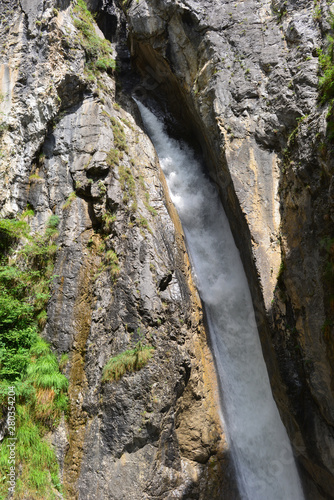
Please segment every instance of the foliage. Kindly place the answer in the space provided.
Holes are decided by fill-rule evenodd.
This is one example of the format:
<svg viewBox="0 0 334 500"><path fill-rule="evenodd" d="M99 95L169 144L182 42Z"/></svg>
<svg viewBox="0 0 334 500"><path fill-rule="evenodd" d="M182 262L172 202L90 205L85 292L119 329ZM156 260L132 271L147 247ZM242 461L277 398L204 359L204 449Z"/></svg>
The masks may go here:
<svg viewBox="0 0 334 500"><path fill-rule="evenodd" d="M116 149L112 149L108 152L106 160L107 164L111 167L118 165L121 158L120 157L120 152Z"/></svg>
<svg viewBox="0 0 334 500"><path fill-rule="evenodd" d="M149 198L149 194L147 191L145 194L145 199L144 204L148 211L154 216L158 215L157 214L157 212L149 203L150 199Z"/></svg>
<svg viewBox="0 0 334 500"><path fill-rule="evenodd" d="M108 211L102 217L104 225L103 230L108 233L110 232L113 225L117 218L116 215Z"/></svg>
<svg viewBox="0 0 334 500"><path fill-rule="evenodd" d="M66 394L68 382L65 376L60 373L57 360L49 346L38 334L39 327L45 326L47 317L45 308L49 297L49 287L53 273L53 263L56 250L55 239L58 235L57 228L60 219L56 216L50 216L43 234L30 235L29 226L23 219L33 214L29 211L22 214L21 219L0 219L0 242L4 251L0 266L0 407L3 414L7 405L7 386L15 386L16 398L16 467L20 469L14 498L21 498L26 494L33 499L55 498L53 488L59 489L58 466L54 452L43 437L47 430L54 427L67 407L67 398ZM7 487L7 476L9 472L7 438L6 436L0 449L0 497L4 497Z"/></svg>
<svg viewBox="0 0 334 500"><path fill-rule="evenodd" d="M126 137L123 126L122 126L116 118L112 117L110 117L114 138L114 144L117 149L125 152L128 153L128 147L126 141Z"/></svg>
<svg viewBox="0 0 334 500"><path fill-rule="evenodd" d="M120 183L123 193L123 203L128 204L131 198L133 201L131 208L132 211L135 211L137 207L137 201L135 189L135 181L133 177L132 173L129 167L126 167L120 164L119 169L119 179Z"/></svg>
<svg viewBox="0 0 334 500"><path fill-rule="evenodd" d="M112 278L114 281L117 277L119 273L120 268L119 267L119 262L118 257L115 251L113 250L108 250L105 254L104 256L104 260L110 272Z"/></svg>
<svg viewBox="0 0 334 500"><path fill-rule="evenodd" d="M112 59L105 57L101 57L103 58L98 59L95 64L96 68L102 71L115 70L116 68L116 61L113 59Z"/></svg>
<svg viewBox="0 0 334 500"><path fill-rule="evenodd" d="M141 215L136 220L139 226L145 229L151 233L152 233L152 231L146 218Z"/></svg>
<svg viewBox="0 0 334 500"><path fill-rule="evenodd" d="M334 40L333 36L329 35L327 37L327 45L324 50L318 49L319 65L322 75L319 79L319 83L320 97L322 103L329 102L334 96ZM334 29L334 17L332 14L330 17L330 24L332 29Z"/></svg>
<svg viewBox="0 0 334 500"><path fill-rule="evenodd" d="M105 366L103 371L102 382L108 382L117 381L126 374L124 373L137 371L144 367L151 358L153 354L154 348L149 345L143 345L140 340L133 349L127 350L111 358Z"/></svg>
<svg viewBox="0 0 334 500"><path fill-rule="evenodd" d="M65 210L70 207L72 203L76 198L77 196L75 192L71 192L64 204L63 203L62 209Z"/></svg>
<svg viewBox="0 0 334 500"><path fill-rule="evenodd" d="M75 17L74 22L75 27L80 31L80 40L81 44L84 49L86 57L86 67L88 71L93 73L93 78L96 71L105 71L114 70L116 67L116 61L111 56L113 51L110 42L105 39L101 39L97 34L95 28L95 21L84 0L78 0L73 9Z"/></svg>

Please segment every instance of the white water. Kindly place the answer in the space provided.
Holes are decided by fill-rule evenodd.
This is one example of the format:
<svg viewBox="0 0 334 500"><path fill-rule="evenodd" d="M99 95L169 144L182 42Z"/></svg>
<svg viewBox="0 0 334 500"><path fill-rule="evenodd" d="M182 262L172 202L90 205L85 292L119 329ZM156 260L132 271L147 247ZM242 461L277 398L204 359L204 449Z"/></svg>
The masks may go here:
<svg viewBox="0 0 334 500"><path fill-rule="evenodd" d="M148 110L141 103L137 102L145 125L155 146L163 170L165 174L172 199L178 211L184 230L196 277L198 289L205 306L223 397L223 411L227 435L235 467L240 495L244 500L300 500L304 498L289 440L274 401L261 348L249 289L239 253L235 245L227 219L215 188L204 174L192 151L185 146L167 136L162 123Z"/></svg>

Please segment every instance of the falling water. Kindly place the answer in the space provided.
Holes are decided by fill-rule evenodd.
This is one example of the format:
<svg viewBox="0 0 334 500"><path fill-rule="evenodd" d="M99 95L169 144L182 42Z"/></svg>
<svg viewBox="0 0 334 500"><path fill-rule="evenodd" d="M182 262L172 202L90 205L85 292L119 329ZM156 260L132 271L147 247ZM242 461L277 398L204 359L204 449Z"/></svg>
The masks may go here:
<svg viewBox="0 0 334 500"><path fill-rule="evenodd" d="M247 500L299 500L304 498L289 440L273 399L266 367L262 353L249 289L242 263L231 232L228 221L215 188L203 172L199 161L187 146L167 136L162 123L142 103L137 102L145 125L155 146L163 170L166 177L172 200L177 208L184 230L193 265L199 292L204 303L224 401L223 412L241 498Z"/></svg>

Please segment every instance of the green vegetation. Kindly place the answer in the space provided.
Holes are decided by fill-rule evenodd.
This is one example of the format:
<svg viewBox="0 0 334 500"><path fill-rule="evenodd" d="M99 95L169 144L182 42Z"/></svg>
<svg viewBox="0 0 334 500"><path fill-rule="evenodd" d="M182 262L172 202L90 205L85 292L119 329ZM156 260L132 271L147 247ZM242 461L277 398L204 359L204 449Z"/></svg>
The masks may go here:
<svg viewBox="0 0 334 500"><path fill-rule="evenodd" d="M62 413L67 407L67 398L66 394L68 382L65 376L60 373L58 363L48 344L39 335L39 331L46 323L46 305L50 294L49 290L53 272L53 263L56 250L55 240L58 235L59 218L55 215L50 217L43 234L31 235L26 218L32 215L32 211L27 211L18 219L0 219L0 248L2 256L0 266L0 418L6 415L8 404L8 386L14 386L16 395L16 424L15 435L17 439L15 448L17 481L14 499L18 499L28 495L32 499L56 498L54 491L61 488L58 476L58 465L54 451L44 438L48 431L56 426ZM9 465L8 437L5 437L0 448L0 498L7 497Z"/></svg>
<svg viewBox="0 0 334 500"><path fill-rule="evenodd" d="M333 36L329 35L327 37L327 45L324 50L320 49L318 51L319 61L319 65L322 75L319 79L319 88L320 100L322 104L328 103L329 107L327 117L328 126L327 127L327 136L329 140L334 140L334 66L334 40ZM330 14L330 21L331 29L334 30L334 15Z"/></svg>
<svg viewBox="0 0 334 500"><path fill-rule="evenodd" d="M111 168L119 164L119 162L122 158L122 154L116 149L112 149L108 152L106 160L107 163Z"/></svg>
<svg viewBox="0 0 334 500"><path fill-rule="evenodd" d="M62 209L65 210L70 207L70 206L74 200L77 196L75 192L71 192L64 204L63 203Z"/></svg>
<svg viewBox="0 0 334 500"><path fill-rule="evenodd" d="M101 196L102 196L106 193L107 189L105 185L102 180L99 180L98 183L98 187L100 195Z"/></svg>
<svg viewBox="0 0 334 500"><path fill-rule="evenodd" d="M108 211L103 215L102 219L104 224L103 229L104 232L108 234L109 234L111 230L113 225L117 218L116 215Z"/></svg>
<svg viewBox="0 0 334 500"><path fill-rule="evenodd" d="M95 21L84 0L77 0L77 4L73 7L74 17L75 15L74 23L75 27L79 30L80 42L85 51L86 59L86 71L88 79L94 80L98 71L113 71L116 67L116 61L111 56L113 51L110 42L105 39L101 39L97 34L95 28Z"/></svg>
<svg viewBox="0 0 334 500"><path fill-rule="evenodd" d="M40 182L44 181L43 180L39 175L35 173L36 174L31 174L29 177L29 181L32 182L36 182L36 183Z"/></svg>
<svg viewBox="0 0 334 500"><path fill-rule="evenodd" d="M128 147L126 142L126 138L123 126L120 123L115 117L110 117L113 132L114 138L114 142L115 148L126 153L128 153Z"/></svg>
<svg viewBox="0 0 334 500"><path fill-rule="evenodd" d="M144 367L151 358L153 354L154 348L149 345L143 345L142 341L138 341L136 345L133 349L127 350L111 358L105 366L103 372L102 381L107 382L118 381L125 373L137 371Z"/></svg>
<svg viewBox="0 0 334 500"><path fill-rule="evenodd" d="M104 256L104 261L106 265L110 272L111 276L114 282L118 276L120 268L119 267L119 262L118 257L115 251L111 249L106 252Z"/></svg>
<svg viewBox="0 0 334 500"><path fill-rule="evenodd" d="M319 80L320 96L321 102L324 103L329 102L334 96L334 63L333 59L334 43L334 38L328 34L327 39L327 46L325 50L319 49L318 53L319 59L319 66L322 72L322 75ZM334 18L332 15L330 20L331 28L334 29Z"/></svg>
<svg viewBox="0 0 334 500"><path fill-rule="evenodd" d="M141 215L136 220L136 221L141 228L145 229L151 233L152 235L152 231L146 218Z"/></svg>
<svg viewBox="0 0 334 500"><path fill-rule="evenodd" d="M316 21L320 21L322 16L320 1L321 0L314 0L314 10L313 19Z"/></svg>
<svg viewBox="0 0 334 500"><path fill-rule="evenodd" d="M120 164L119 168L120 184L123 191L124 192L123 197L123 203L128 204L131 198L133 202L130 208L133 213L137 208L137 201L135 189L135 181L133 177L132 173L129 167L126 167Z"/></svg>
<svg viewBox="0 0 334 500"><path fill-rule="evenodd" d="M145 192L145 199L144 204L148 211L154 216L158 215L157 214L157 212L149 203L149 193L147 192Z"/></svg>

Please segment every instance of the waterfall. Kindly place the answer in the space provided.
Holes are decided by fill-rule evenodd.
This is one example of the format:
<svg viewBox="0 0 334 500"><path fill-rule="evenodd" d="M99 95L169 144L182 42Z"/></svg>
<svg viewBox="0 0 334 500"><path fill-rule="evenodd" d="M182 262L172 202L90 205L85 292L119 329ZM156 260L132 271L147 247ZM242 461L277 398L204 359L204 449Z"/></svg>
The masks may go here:
<svg viewBox="0 0 334 500"><path fill-rule="evenodd" d="M169 187L171 198L179 214L183 227L199 293L204 304L222 392L223 412L227 437L236 471L238 485L241 498L247 500L298 500L304 498L290 443L273 398L258 334L251 297L242 262L216 189L204 172L193 151L183 144L169 137L164 130L164 125L141 102L137 102L143 121L154 144Z"/></svg>

